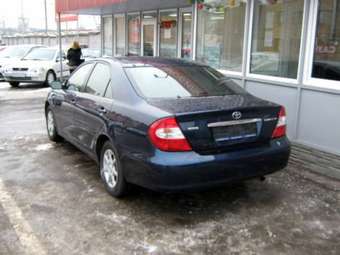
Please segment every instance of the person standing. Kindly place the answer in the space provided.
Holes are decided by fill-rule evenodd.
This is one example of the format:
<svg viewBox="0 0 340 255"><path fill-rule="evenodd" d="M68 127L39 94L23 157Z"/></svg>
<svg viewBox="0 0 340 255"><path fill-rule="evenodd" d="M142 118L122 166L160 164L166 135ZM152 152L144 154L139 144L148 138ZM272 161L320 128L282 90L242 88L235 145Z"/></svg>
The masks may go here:
<svg viewBox="0 0 340 255"><path fill-rule="evenodd" d="M81 47L77 41L74 41L70 49L68 50L67 55L68 65L70 69L70 74L81 64L83 63L83 60L81 59L82 55Z"/></svg>

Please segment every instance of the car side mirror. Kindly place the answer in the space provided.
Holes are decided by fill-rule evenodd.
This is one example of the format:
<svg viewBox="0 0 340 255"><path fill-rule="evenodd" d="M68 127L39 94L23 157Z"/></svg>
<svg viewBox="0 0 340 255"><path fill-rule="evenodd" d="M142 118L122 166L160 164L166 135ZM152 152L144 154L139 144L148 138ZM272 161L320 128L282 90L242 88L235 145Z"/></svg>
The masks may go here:
<svg viewBox="0 0 340 255"><path fill-rule="evenodd" d="M63 54L62 60L65 61L67 60L66 56L64 55ZM59 61L60 63L60 59L59 55L56 59L57 64Z"/></svg>
<svg viewBox="0 0 340 255"><path fill-rule="evenodd" d="M50 86L51 86L52 89L57 90L63 89L64 86L63 83L62 83L59 81L53 81Z"/></svg>
<svg viewBox="0 0 340 255"><path fill-rule="evenodd" d="M58 63L60 62L60 58L58 57L56 60L57 64ZM67 58L63 58L63 61L67 60L65 59Z"/></svg>

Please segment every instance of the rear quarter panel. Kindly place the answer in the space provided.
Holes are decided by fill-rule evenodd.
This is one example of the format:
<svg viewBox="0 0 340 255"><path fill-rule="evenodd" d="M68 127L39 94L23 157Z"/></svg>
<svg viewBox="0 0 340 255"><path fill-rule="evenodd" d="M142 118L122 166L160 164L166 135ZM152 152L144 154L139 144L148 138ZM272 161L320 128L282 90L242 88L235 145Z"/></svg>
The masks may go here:
<svg viewBox="0 0 340 255"><path fill-rule="evenodd" d="M134 154L134 156L139 157L153 153L153 149L149 141L148 134L148 127L155 121L161 118L172 115L170 113L149 104L137 94L121 66L117 63L113 63L112 83L113 95L113 102L111 111L107 114L110 121L107 129L108 133L123 156L126 154Z"/></svg>

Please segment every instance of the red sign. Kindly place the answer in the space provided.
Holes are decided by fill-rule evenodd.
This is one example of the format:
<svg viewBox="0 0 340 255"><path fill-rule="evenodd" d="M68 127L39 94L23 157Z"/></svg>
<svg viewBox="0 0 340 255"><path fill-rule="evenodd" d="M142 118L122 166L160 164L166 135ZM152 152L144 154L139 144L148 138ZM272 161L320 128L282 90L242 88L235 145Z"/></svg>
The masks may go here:
<svg viewBox="0 0 340 255"><path fill-rule="evenodd" d="M122 3L127 2L127 0L55 0L56 12L57 13L75 12L86 9L104 6L106 5Z"/></svg>
<svg viewBox="0 0 340 255"><path fill-rule="evenodd" d="M170 20L172 21L162 21L161 24L161 28L168 29L172 29L170 28L176 27L176 23L178 23L174 20Z"/></svg>
<svg viewBox="0 0 340 255"><path fill-rule="evenodd" d="M78 21L78 15L68 14L60 14L60 22L67 22L74 21ZM56 14L56 20L58 23L59 18L58 14L57 16Z"/></svg>

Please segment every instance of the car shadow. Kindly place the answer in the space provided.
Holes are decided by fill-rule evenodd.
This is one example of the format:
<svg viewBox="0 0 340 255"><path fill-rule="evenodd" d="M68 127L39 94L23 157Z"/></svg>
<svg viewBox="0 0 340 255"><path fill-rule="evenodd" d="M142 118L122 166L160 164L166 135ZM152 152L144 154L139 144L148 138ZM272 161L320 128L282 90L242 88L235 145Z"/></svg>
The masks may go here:
<svg viewBox="0 0 340 255"><path fill-rule="evenodd" d="M245 210L256 210L259 205L266 207L270 207L279 200L280 192L270 184L253 179L246 181L231 184L227 184L221 187L212 188L208 190L197 192L191 192L170 194L154 192L143 188L135 187L133 192L128 197L124 198L124 203L132 207L138 208L139 213L143 212L145 214L157 216L171 226L177 223L181 225L186 224L194 224L211 220L211 218L220 218L230 214L238 214Z"/></svg>
<svg viewBox="0 0 340 255"><path fill-rule="evenodd" d="M10 90L31 90L38 89L47 88L47 86L43 84L20 84L19 87L10 87Z"/></svg>
<svg viewBox="0 0 340 255"><path fill-rule="evenodd" d="M95 186L99 187L100 192L107 195L106 202L112 201L113 210L117 213L125 213L122 208L127 209L134 219L140 219L147 227L154 223L142 217L150 214L155 221L160 220L166 225L172 226L177 225L196 224L211 220L213 218L219 219L222 217L229 217L227 215L243 213L247 211L268 209L272 211L273 205L278 204L282 201L283 193L278 186L270 182L254 179L226 185L219 187L197 192L165 193L156 192L143 188L132 185L128 195L120 199L112 198L105 190L99 176L98 166L89 158L70 143L64 141L57 146L62 149L63 153L74 155L75 162L82 162L81 166L74 169L81 178L95 182Z"/></svg>

